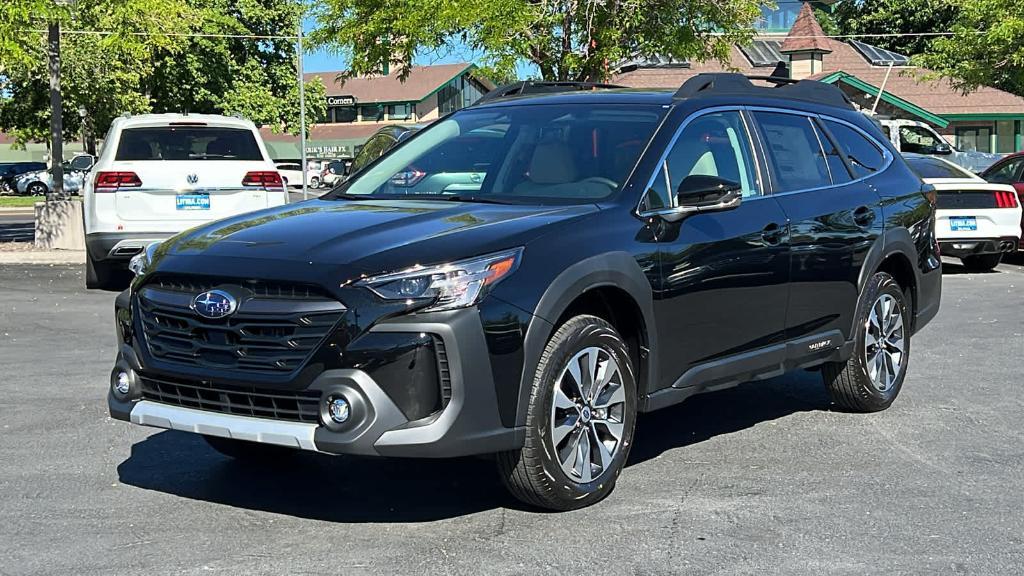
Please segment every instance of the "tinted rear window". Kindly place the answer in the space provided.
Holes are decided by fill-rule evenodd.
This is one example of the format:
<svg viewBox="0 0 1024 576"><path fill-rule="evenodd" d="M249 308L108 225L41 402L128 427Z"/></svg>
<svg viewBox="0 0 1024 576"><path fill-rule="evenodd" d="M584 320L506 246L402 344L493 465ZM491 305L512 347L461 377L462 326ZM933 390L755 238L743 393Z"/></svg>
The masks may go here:
<svg viewBox="0 0 1024 576"><path fill-rule="evenodd" d="M164 126L126 129L122 132L115 160L125 161L161 161L210 160L235 160L258 161L263 159L254 135L250 130L227 128L187 126Z"/></svg>
<svg viewBox="0 0 1024 576"><path fill-rule="evenodd" d="M907 158L906 160L909 166L923 179L944 178L962 179L966 178L970 179L974 178L974 175L956 166L938 159L930 158Z"/></svg>

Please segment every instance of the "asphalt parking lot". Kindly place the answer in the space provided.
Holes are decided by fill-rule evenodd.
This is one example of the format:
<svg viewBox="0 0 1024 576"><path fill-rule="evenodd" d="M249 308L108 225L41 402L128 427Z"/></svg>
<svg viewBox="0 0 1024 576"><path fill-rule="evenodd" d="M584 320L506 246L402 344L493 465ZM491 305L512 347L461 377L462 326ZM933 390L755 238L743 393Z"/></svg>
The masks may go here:
<svg viewBox="0 0 1024 576"><path fill-rule="evenodd" d="M1022 360L1024 356L1024 258L988 274L969 274L953 263L947 267L941 313L913 342L910 373L896 405L880 415L858 415L831 411L817 373L800 373L691 399L685 404L642 417L630 464L610 498L593 508L563 514L527 511L505 494L490 462L480 458L451 461L400 461L305 455L289 467L249 468L220 457L194 435L136 427L106 417L107 377L115 354L112 321L113 292L85 292L80 267L0 265L0 574L645 574L1020 574L1024 568L1024 472Z"/></svg>

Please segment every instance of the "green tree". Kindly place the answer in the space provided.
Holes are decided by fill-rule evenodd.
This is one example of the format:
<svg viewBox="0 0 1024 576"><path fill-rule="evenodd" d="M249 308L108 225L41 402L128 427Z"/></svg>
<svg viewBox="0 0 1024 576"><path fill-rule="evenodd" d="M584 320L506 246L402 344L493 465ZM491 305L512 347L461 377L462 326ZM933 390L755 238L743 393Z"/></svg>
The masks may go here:
<svg viewBox="0 0 1024 576"><path fill-rule="evenodd" d="M832 17L839 34L909 34L938 32L948 30L958 18L960 10L957 0L843 0L836 5ZM912 55L923 53L935 37L929 36L871 36L859 39L871 44L903 54Z"/></svg>
<svg viewBox="0 0 1024 576"><path fill-rule="evenodd" d="M961 11L960 17L952 28L953 36L936 39L926 53L917 58L918 63L935 71L935 75L950 79L954 86L965 91L969 91L985 85L993 86L1024 97L1024 3L1019 0L958 0Z"/></svg>
<svg viewBox="0 0 1024 576"><path fill-rule="evenodd" d="M760 0L477 0L408 0L396 3L383 0L323 0L313 10L317 25L311 37L315 44L344 54L350 63L349 74L375 73L399 63L403 76L408 74L414 54L419 50L465 47L484 55L483 63L505 75L512 75L517 63L524 60L537 65L544 80L603 80L611 74L611 64L641 55L661 54L678 59L726 60L731 44L749 39L752 24L760 15Z"/></svg>

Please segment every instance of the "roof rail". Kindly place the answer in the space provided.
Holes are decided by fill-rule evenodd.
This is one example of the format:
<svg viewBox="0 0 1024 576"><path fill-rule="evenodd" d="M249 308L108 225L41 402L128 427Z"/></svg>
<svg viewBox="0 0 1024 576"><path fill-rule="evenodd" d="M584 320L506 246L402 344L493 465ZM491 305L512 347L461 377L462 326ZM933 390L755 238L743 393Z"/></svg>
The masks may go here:
<svg viewBox="0 0 1024 576"><path fill-rule="evenodd" d="M489 92L476 101L474 105L485 103L508 97L531 94L544 94L602 89L623 88L623 86L602 83L567 81L520 81L501 86Z"/></svg>
<svg viewBox="0 0 1024 576"><path fill-rule="evenodd" d="M770 76L746 76L736 73L701 73L687 80L675 93L674 98L678 99L725 94L743 94L759 96L790 98L845 108L854 108L850 99L836 86L812 80L795 80L774 75ZM750 80L764 81L775 84L774 87L755 86Z"/></svg>

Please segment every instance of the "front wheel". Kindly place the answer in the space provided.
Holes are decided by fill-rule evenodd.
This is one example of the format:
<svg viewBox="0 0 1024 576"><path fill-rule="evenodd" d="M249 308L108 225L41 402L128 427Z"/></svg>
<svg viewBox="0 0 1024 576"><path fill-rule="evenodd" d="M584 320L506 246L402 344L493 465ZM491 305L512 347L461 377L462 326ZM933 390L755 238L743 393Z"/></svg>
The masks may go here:
<svg viewBox="0 0 1024 576"><path fill-rule="evenodd" d="M320 188L321 184L320 178L318 177L314 177L309 181L309 186L313 188Z"/></svg>
<svg viewBox="0 0 1024 576"><path fill-rule="evenodd" d="M827 363L822 368L822 374L833 402L844 409L856 412L875 412L887 409L899 394L909 365L911 319L907 296L892 276L884 272L877 272L871 277L858 303L854 354L846 363Z"/></svg>
<svg viewBox="0 0 1024 576"><path fill-rule="evenodd" d="M627 347L612 325L597 317L582 315L570 319L558 329L548 342L536 370L527 410L526 442L523 448L498 455L497 462L503 482L515 497L528 504L554 510L568 510L585 507L600 501L611 492L628 456L632 444L636 417L636 383Z"/></svg>
<svg viewBox="0 0 1024 576"><path fill-rule="evenodd" d="M989 254L966 256L962 259L964 266L971 271L990 271L996 268L1002 260L1002 253L996 253L994 254Z"/></svg>
<svg viewBox="0 0 1024 576"><path fill-rule="evenodd" d="M47 186L40 182L35 182L28 185L26 192L28 196L42 196L47 194L49 190Z"/></svg>

